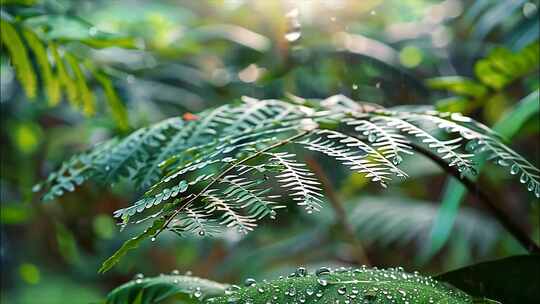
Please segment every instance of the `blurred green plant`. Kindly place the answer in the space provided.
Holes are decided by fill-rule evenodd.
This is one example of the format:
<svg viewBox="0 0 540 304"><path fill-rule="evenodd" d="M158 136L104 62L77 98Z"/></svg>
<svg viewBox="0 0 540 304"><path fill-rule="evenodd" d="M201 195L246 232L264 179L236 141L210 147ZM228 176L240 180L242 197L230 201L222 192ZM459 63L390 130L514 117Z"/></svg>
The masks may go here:
<svg viewBox="0 0 540 304"><path fill-rule="evenodd" d="M14 7L2 7L1 21L1 41L3 46L2 55L6 52L15 70L15 73L29 100L33 100L37 97L39 92L43 91L50 107L58 105L64 94L73 107L81 109L87 115L93 115L96 110L96 99L94 91L90 87L90 73L101 84L105 93L105 99L118 126L122 130L128 130L129 124L126 109L115 90L109 75L106 69L100 68L84 54L90 52L82 46L94 48L115 47L132 48L136 46L133 38L103 32L79 18L65 15L56 15L46 12L44 7L31 7L36 11L31 14L26 13L26 8ZM23 3L17 2L10 2L6 4L16 4L31 5L35 3L27 1ZM38 78L41 83L41 89L38 89ZM75 46L69 44L74 42Z"/></svg>

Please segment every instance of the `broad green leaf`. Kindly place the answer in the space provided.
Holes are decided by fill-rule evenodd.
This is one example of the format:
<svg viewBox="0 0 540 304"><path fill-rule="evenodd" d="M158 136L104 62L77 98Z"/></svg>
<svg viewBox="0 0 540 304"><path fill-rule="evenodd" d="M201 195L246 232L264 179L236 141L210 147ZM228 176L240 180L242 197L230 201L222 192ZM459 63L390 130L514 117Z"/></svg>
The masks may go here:
<svg viewBox="0 0 540 304"><path fill-rule="evenodd" d="M116 288L108 294L106 304L142 304L159 303L169 298L174 298L176 303L194 304L211 297L224 295L228 285L196 277L171 274L148 278L139 277Z"/></svg>
<svg viewBox="0 0 540 304"><path fill-rule="evenodd" d="M473 296L484 297L499 301L506 304L521 304L536 303L540 297L540 256L536 255L530 255L528 256L516 256L493 261L485 262L469 266L442 274L436 277L437 280L447 282L457 287Z"/></svg>
<svg viewBox="0 0 540 304"><path fill-rule="evenodd" d="M35 98L37 93L37 80L35 71L29 59L27 49L23 43L21 38L12 24L2 19L0 21L0 34L1 41L6 47L9 53L12 65L13 65L17 76L24 90L27 97L31 99Z"/></svg>
<svg viewBox="0 0 540 304"><path fill-rule="evenodd" d="M417 304L434 303L473 303L473 299L463 292L448 285L439 282L429 277L407 273L400 269L393 269L383 270L363 268L357 269L343 269L332 271L326 268L321 268L314 274L307 274L304 268L299 268L294 274L287 277L267 282L265 281L258 283L251 280L246 280L246 288L234 287L229 290L227 295L217 298L208 300L207 303L219 304L232 303L250 303L255 304L278 303L385 303Z"/></svg>
<svg viewBox="0 0 540 304"><path fill-rule="evenodd" d="M101 267L98 271L99 273L103 273L107 271L120 261L120 260L129 250L137 248L141 242L150 237L154 235L165 223L165 219L160 217L153 222L152 226L147 229L141 234L128 240L110 257L105 261L103 263Z"/></svg>
<svg viewBox="0 0 540 304"><path fill-rule="evenodd" d="M460 204L467 191L465 187L458 181L454 178L450 178L447 184L446 189L443 195L442 201L438 216L432 229L430 248L425 253L422 259L426 260L431 257L441 249L449 238ZM492 128L504 138L509 140L516 135L521 127L529 120L533 117L538 114L540 106L538 100L540 98L539 91L537 90L520 101L514 109L506 115ZM477 159L478 169L480 171L486 159Z"/></svg>

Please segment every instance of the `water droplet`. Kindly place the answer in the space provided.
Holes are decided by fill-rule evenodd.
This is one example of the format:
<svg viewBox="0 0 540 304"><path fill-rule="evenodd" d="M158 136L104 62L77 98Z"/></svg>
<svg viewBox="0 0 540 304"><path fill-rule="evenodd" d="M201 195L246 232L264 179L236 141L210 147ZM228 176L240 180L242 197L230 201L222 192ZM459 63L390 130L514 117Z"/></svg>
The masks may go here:
<svg viewBox="0 0 540 304"><path fill-rule="evenodd" d="M401 156L397 155L392 159L392 163L397 166L398 165L403 161L403 158Z"/></svg>
<svg viewBox="0 0 540 304"><path fill-rule="evenodd" d="M519 173L520 169L519 165L515 164L514 163L511 167L510 172L510 174L515 175L518 173Z"/></svg>
<svg viewBox="0 0 540 304"><path fill-rule="evenodd" d="M134 277L134 279L143 279L144 278L144 274L140 273L137 273Z"/></svg>
<svg viewBox="0 0 540 304"><path fill-rule="evenodd" d="M358 89L358 85L357 84L353 84L352 87L353 90L357 90Z"/></svg>
<svg viewBox="0 0 540 304"><path fill-rule="evenodd" d="M535 15L537 11L537 5L531 2L528 2L524 4L522 8L523 13L526 18L533 18Z"/></svg>
<svg viewBox="0 0 540 304"><path fill-rule="evenodd" d="M377 134L374 132L370 132L372 133L369 133L368 137L368 141L371 142L377 141L376 140L377 138Z"/></svg>
<svg viewBox="0 0 540 304"><path fill-rule="evenodd" d="M39 192L41 190L42 186L41 184L37 184L32 187L32 192Z"/></svg>
<svg viewBox="0 0 540 304"><path fill-rule="evenodd" d="M204 230L201 230L198 232L199 236L205 236L205 234L206 234Z"/></svg>
<svg viewBox="0 0 540 304"><path fill-rule="evenodd" d="M307 273L307 271L305 267L298 267L295 272L295 276L300 277L305 277Z"/></svg>
<svg viewBox="0 0 540 304"><path fill-rule="evenodd" d="M151 240L153 242L155 242L156 241L156 237L152 237Z"/></svg>
<svg viewBox="0 0 540 304"><path fill-rule="evenodd" d="M175 269L171 271L171 275L179 275L180 274L179 270Z"/></svg>
<svg viewBox="0 0 540 304"><path fill-rule="evenodd" d="M298 40L301 36L301 32L299 31L292 31L285 34L285 39L290 42L293 42Z"/></svg>
<svg viewBox="0 0 540 304"><path fill-rule="evenodd" d="M318 269L317 269L316 273L315 273L317 277L317 283L322 286L327 286L328 282L327 280L329 276L331 273L330 269L326 267L322 267Z"/></svg>
<svg viewBox="0 0 540 304"><path fill-rule="evenodd" d="M520 177L520 183L524 183L523 184L527 182L529 180L529 176L524 172L523 172Z"/></svg>
<svg viewBox="0 0 540 304"><path fill-rule="evenodd" d="M200 298L202 296L202 292L200 287L196 287L195 292L193 294L195 298Z"/></svg>
<svg viewBox="0 0 540 304"><path fill-rule="evenodd" d="M346 287L344 286L342 286L338 288L337 291L339 295L345 295L347 291Z"/></svg>
<svg viewBox="0 0 540 304"><path fill-rule="evenodd" d="M255 286L256 284L256 280L252 278L247 278L244 283L245 286L248 287Z"/></svg>
<svg viewBox="0 0 540 304"><path fill-rule="evenodd" d="M89 30L89 34L90 36L94 36L97 35L98 31L99 30L95 27L91 27Z"/></svg>

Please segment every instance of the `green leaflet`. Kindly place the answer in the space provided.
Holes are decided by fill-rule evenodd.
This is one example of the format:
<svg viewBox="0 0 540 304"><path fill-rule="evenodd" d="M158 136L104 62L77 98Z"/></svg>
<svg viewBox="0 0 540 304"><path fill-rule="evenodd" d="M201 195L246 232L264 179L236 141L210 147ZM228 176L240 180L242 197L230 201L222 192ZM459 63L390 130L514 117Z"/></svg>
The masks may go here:
<svg viewBox="0 0 540 304"><path fill-rule="evenodd" d="M39 1L37 0L0 0L0 4L3 5L22 5L29 6L34 4Z"/></svg>
<svg viewBox="0 0 540 304"><path fill-rule="evenodd" d="M75 75L78 95L82 103L82 107L83 111L86 115L93 115L95 112L95 98L91 90L89 90L85 77L77 59L72 55L66 52L65 57L72 70Z"/></svg>
<svg viewBox="0 0 540 304"><path fill-rule="evenodd" d="M227 295L218 298L210 299L205 302L215 304L242 303L262 304L271 303L303 303L307 304L318 303L381 303L412 304L441 303L450 304L473 303L473 299L463 292L448 285L439 282L429 277L425 277L416 273L412 274L405 272L401 269L390 269L382 270L365 268L355 269L341 269L332 271L324 267L317 270L316 274L307 274L305 268L300 268L294 273L285 278L259 283L250 279L246 280L246 287L234 287L229 290Z"/></svg>
<svg viewBox="0 0 540 304"><path fill-rule="evenodd" d="M142 241L154 235L165 223L165 218L160 217L154 221L152 226L147 229L141 234L128 240L110 257L105 261L103 263L101 267L98 271L100 273L105 273L116 264L119 262L119 261L129 250L137 248Z"/></svg>
<svg viewBox="0 0 540 304"><path fill-rule="evenodd" d="M195 304L207 298L224 295L226 289L230 286L201 278L189 276L178 275L177 271L173 271L171 275L161 275L157 277L143 278L138 276L133 280L118 287L108 294L106 304L144 304L157 303L170 298L181 301L176 303Z"/></svg>
<svg viewBox="0 0 540 304"><path fill-rule="evenodd" d="M476 76L482 83L496 90L502 89L516 79L538 69L540 52L540 46L538 40L518 52L514 53L504 48L494 48L487 57L478 61L474 67Z"/></svg>
<svg viewBox="0 0 540 304"><path fill-rule="evenodd" d="M517 256L486 262L476 264L438 275L436 279L450 283L469 293L471 296L486 297L508 304L523 304L536 303L540 296L540 256L536 255L528 255L526 256Z"/></svg>
<svg viewBox="0 0 540 304"><path fill-rule="evenodd" d="M91 70L96 80L102 85L106 99L112 115L116 122L120 130L125 130L129 129L129 124L128 115L125 107L115 90L111 80L104 72L98 71L94 67Z"/></svg>
<svg viewBox="0 0 540 304"><path fill-rule="evenodd" d="M432 78L427 80L427 85L433 89L444 90L461 95L470 96L476 98L481 98L488 92L485 86L465 77L457 76L444 76L440 77Z"/></svg>
<svg viewBox="0 0 540 304"><path fill-rule="evenodd" d="M0 36L2 42L7 48L18 78L28 98L32 99L36 97L37 91L37 81L34 69L29 59L27 50L22 41L19 35L12 24L2 19L0 22Z"/></svg>
<svg viewBox="0 0 540 304"><path fill-rule="evenodd" d="M42 78L43 86L45 92L50 106L57 105L60 101L60 88L58 80L54 77L50 63L48 57L47 51L43 45L40 40L34 32L28 29L23 29L23 34L29 46L33 52L36 58L36 60L40 69L40 73Z"/></svg>
<svg viewBox="0 0 540 304"><path fill-rule="evenodd" d="M447 184L437 218L434 222L431 234L431 243L430 247L425 253L421 260L425 260L438 252L444 245L449 237L461 202L467 192L464 186L454 178L450 178ZM504 139L510 140L528 120L539 112L539 91L537 90L521 100L516 107L496 124L493 129L501 135ZM486 159L477 159L478 169L480 171Z"/></svg>
<svg viewBox="0 0 540 304"><path fill-rule="evenodd" d="M49 46L53 55L56 66L56 70L59 83L60 86L64 88L67 94L67 98L69 102L72 106L76 107L78 106L77 91L77 86L73 79L68 73L65 66L63 58L59 55L58 49L55 43L50 43Z"/></svg>

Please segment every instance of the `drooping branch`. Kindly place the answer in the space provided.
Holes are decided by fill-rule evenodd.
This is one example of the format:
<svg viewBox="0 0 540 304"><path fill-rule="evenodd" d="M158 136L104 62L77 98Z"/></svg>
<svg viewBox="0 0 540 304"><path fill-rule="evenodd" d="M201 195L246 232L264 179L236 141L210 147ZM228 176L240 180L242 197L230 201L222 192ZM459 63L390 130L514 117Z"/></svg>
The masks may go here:
<svg viewBox="0 0 540 304"><path fill-rule="evenodd" d="M484 191L472 180L466 176L462 175L457 168L448 166L446 162L430 151L421 146L414 143L411 143L412 148L434 162L446 172L450 174L466 187L469 192L474 194L484 205L489 211L508 232L530 253L540 253L540 248L518 224L514 222L500 206L499 204L495 203L494 199Z"/></svg>

